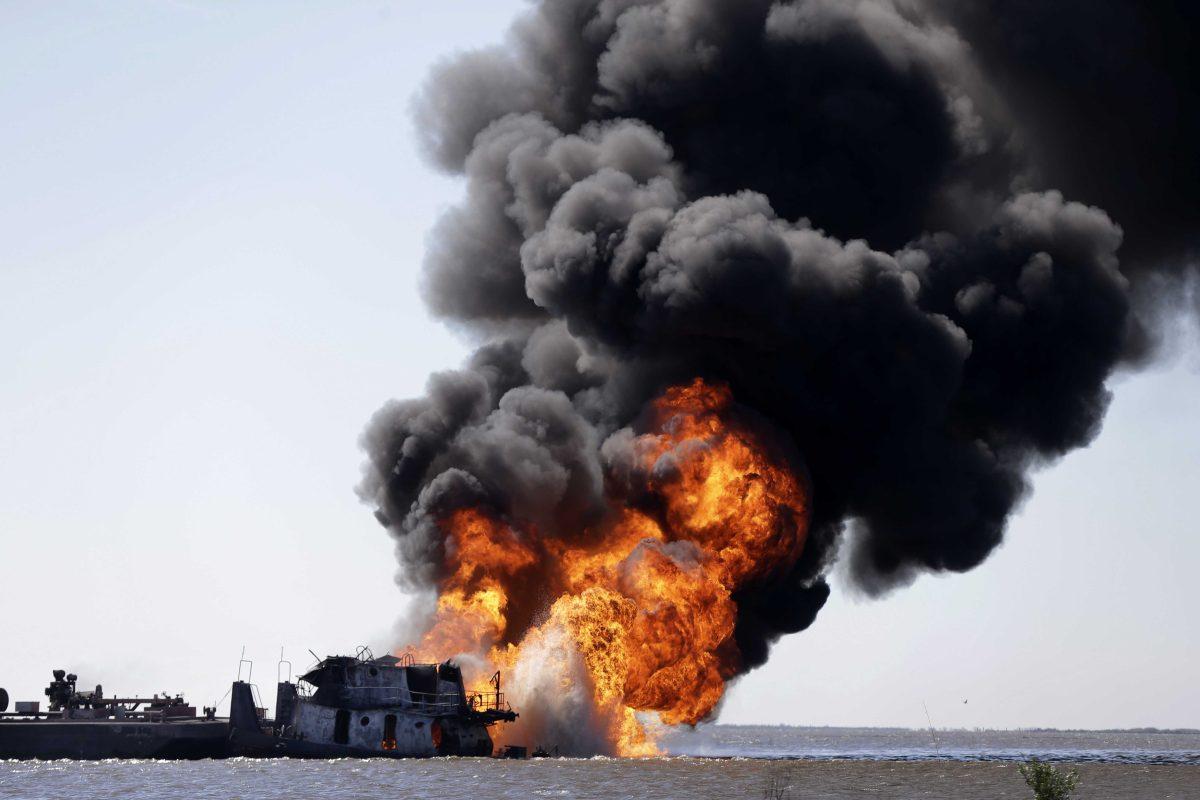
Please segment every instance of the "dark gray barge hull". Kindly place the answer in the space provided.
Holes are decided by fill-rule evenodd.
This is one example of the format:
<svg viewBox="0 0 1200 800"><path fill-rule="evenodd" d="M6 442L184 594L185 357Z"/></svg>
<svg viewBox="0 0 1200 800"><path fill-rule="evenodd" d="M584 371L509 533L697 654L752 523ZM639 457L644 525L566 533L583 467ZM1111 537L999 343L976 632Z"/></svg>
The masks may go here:
<svg viewBox="0 0 1200 800"><path fill-rule="evenodd" d="M194 720L163 722L148 722L113 720L52 720L0 720L0 759L41 760L76 759L80 760L129 759L161 759L188 760L229 757L229 723L224 720Z"/></svg>

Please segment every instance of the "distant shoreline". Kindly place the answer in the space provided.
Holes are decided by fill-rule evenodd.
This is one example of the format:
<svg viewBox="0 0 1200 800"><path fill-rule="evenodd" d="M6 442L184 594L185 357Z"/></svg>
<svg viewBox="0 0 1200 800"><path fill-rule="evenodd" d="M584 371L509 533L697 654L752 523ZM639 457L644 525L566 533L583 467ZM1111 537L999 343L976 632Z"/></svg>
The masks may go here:
<svg viewBox="0 0 1200 800"><path fill-rule="evenodd" d="M1200 733L1193 729L1166 729L1148 728L1094 731L1090 730L1040 728L1018 729L971 729L836 727L781 725L713 725L663 731L659 740L665 751L675 755L760 759L770 761L876 761L893 763L937 761L1011 763L1034 759L1066 763L1105 763L1151 765L1200 765Z"/></svg>

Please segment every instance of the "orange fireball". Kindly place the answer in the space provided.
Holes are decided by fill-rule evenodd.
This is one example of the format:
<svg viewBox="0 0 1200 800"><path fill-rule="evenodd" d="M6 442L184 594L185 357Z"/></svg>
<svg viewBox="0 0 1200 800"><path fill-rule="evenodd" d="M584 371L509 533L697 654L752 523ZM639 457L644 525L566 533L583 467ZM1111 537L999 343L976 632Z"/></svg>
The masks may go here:
<svg viewBox="0 0 1200 800"><path fill-rule="evenodd" d="M699 380L671 388L650 404L647 431L631 438L632 463L624 465L638 482L637 508L629 506L628 488L610 487L612 510L604 523L572 540L539 537L536 529L481 508L460 509L441 520L446 550L435 622L416 649L432 658L454 653L482 656L490 669L518 666L530 642L546 640L551 631L568 634L583 670L582 679L613 753L642 756L657 751L637 714L652 711L666 724L697 723L711 714L723 695L726 681L738 672L740 658L734 638L737 590L794 566L804 547L809 512L805 483L795 467L763 438L762 425L751 425L735 405L729 388ZM533 599L546 608L539 621L514 632L508 611L518 597L525 606Z"/></svg>

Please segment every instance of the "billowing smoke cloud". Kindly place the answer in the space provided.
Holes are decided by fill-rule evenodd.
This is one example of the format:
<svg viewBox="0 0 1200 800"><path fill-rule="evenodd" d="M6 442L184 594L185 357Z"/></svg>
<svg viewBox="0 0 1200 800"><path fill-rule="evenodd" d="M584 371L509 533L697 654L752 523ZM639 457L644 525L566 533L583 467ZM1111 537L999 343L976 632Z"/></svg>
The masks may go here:
<svg viewBox="0 0 1200 800"><path fill-rule="evenodd" d="M1200 241L1200 123L1200 54L1194 46L1194 32L1200 24L1200 5L1182 0L1062 0L1054 3L984 0L966 3L938 0L936 9L968 41L979 64L1016 119L1030 181L1056 187L1080 201L1104 207L1128 234L1122 257L1125 272L1176 272L1194 262Z"/></svg>
<svg viewBox="0 0 1200 800"><path fill-rule="evenodd" d="M423 289L431 309L485 341L464 368L432 376L426 397L388 404L375 415L362 439L369 459L359 491L397 540L403 583L414 590L437 587L447 567L444 519L459 508L485 507L514 525L568 541L594 529L614 496L635 497L622 452L640 431L647 404L663 390L698 378L730 388L742 415L770 431L811 488L811 516L805 549L786 566L738 588L735 636L741 671L763 662L772 640L810 625L830 591L823 578L848 527L856 532L842 554L861 587L880 593L924 571L967 571L1000 543L1007 519L1028 491L1028 472L1095 438L1109 400L1105 379L1120 361L1143 353L1147 341L1131 308L1131 280L1182 272L1196 239L1195 54L1186 45L1188 11L1130 2L925 4L895 0L546 0L517 22L504 46L459 57L438 67L417 104L421 134L436 163L467 178L466 200L445 215L433 233ZM529 590L509 616L504 640L517 642L548 600Z"/></svg>

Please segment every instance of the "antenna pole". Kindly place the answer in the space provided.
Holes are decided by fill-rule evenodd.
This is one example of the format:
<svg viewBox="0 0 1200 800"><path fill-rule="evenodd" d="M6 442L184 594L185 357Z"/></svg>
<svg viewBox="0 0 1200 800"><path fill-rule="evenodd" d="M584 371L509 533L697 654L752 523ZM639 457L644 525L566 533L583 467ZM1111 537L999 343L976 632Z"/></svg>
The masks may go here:
<svg viewBox="0 0 1200 800"><path fill-rule="evenodd" d="M931 719L926 702L922 699L922 703L927 720L927 722L935 747L935 751L940 757L940 745L933 725Z"/></svg>
<svg viewBox="0 0 1200 800"><path fill-rule="evenodd" d="M252 679L253 661L245 659L245 645L242 648L238 669L238 681L241 682L241 678L243 665L248 665L247 676L247 683Z"/></svg>

